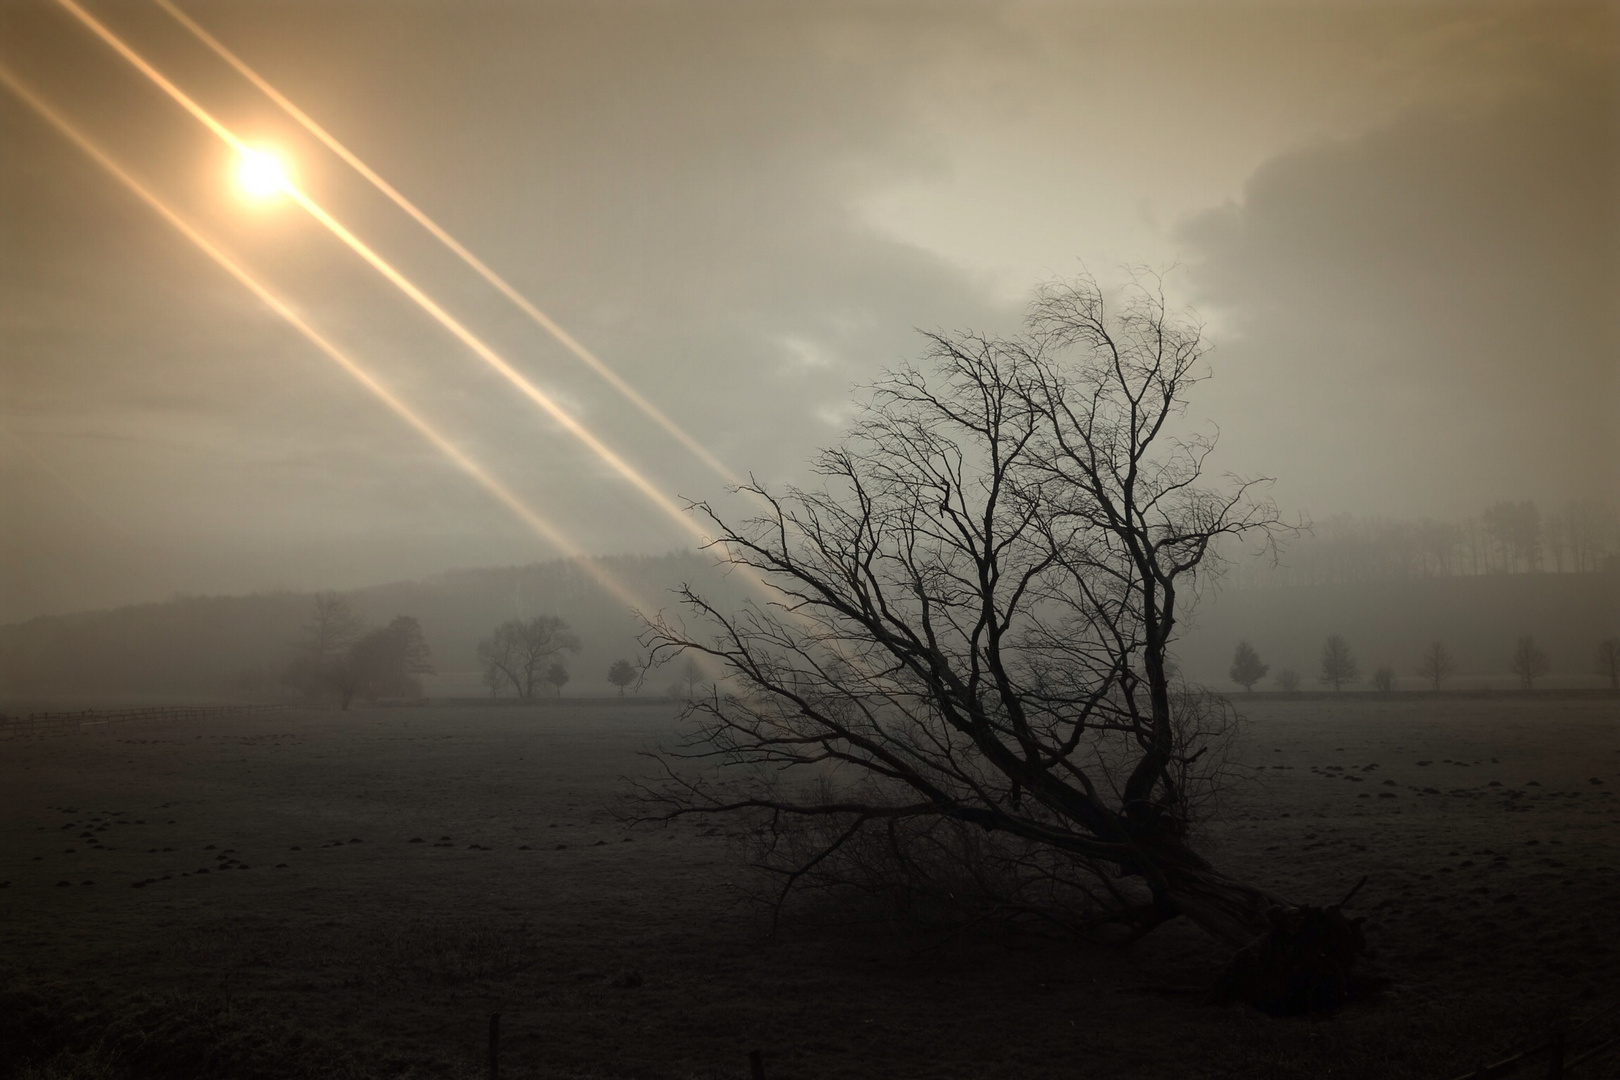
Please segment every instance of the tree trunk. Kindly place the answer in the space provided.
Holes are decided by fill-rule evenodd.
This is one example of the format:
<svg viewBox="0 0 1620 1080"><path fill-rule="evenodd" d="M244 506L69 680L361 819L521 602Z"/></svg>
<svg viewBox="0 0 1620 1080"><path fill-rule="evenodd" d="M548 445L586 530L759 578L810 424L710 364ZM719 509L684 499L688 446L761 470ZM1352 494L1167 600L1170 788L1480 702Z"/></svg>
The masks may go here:
<svg viewBox="0 0 1620 1080"><path fill-rule="evenodd" d="M1346 901L1322 907L1292 904L1219 873L1184 848L1183 857L1161 870L1164 885L1160 902L1171 912L1185 916L1206 932L1237 949L1211 993L1216 1002L1242 1001L1272 1015L1296 1015L1331 1012L1353 1000L1367 981L1356 977L1355 963L1368 951L1359 919L1346 918L1341 909Z"/></svg>
<svg viewBox="0 0 1620 1080"><path fill-rule="evenodd" d="M1274 1016L1331 1012L1349 1002L1368 981L1355 977L1356 962L1367 950L1360 919L1348 919L1341 910L1361 885L1337 904L1320 907L1296 904L1220 873L1188 846L1183 838L1158 826L1145 829L1138 823L1126 826L1141 857L1137 866L1121 866L1129 874L1141 874L1153 894L1154 910L1139 927L1138 936L1179 914L1236 951L1210 993L1216 1002L1242 1001Z"/></svg>

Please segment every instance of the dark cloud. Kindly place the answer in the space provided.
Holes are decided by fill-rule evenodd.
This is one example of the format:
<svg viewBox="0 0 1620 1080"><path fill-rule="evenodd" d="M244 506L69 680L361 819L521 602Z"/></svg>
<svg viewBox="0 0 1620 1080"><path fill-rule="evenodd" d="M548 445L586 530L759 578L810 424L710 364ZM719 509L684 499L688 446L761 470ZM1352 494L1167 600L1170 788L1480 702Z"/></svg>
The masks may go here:
<svg viewBox="0 0 1620 1080"><path fill-rule="evenodd" d="M1525 94L1486 106L1422 111L1359 137L1326 142L1279 157L1255 172L1240 201L1187 221L1180 236L1196 253L1192 286L1225 338L1211 405L1216 414L1252 417L1227 440L1246 465L1278 472L1290 497L1322 506L1381 512L1463 513L1496 498L1608 497L1616 489L1620 362L1617 333L1617 116L1612 78L1588 73L1544 82Z"/></svg>

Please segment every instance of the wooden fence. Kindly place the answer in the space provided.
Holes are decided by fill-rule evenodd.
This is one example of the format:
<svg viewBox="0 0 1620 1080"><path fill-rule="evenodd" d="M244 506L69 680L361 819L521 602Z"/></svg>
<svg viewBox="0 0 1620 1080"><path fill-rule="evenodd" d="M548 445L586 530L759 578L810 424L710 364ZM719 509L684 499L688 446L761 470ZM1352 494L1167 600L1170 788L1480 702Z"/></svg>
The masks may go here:
<svg viewBox="0 0 1620 1080"><path fill-rule="evenodd" d="M159 706L105 710L92 709L64 712L32 712L13 716L0 714L0 737L36 736L79 733L89 728L132 721L149 720L177 721L215 719L241 715L306 708L299 704L236 704L207 706Z"/></svg>

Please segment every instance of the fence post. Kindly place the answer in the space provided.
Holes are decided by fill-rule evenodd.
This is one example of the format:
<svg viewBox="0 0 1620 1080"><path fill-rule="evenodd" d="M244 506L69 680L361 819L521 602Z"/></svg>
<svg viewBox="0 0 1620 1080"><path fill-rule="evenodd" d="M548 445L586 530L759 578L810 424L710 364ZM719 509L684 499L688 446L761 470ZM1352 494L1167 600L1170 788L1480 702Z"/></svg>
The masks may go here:
<svg viewBox="0 0 1620 1080"><path fill-rule="evenodd" d="M1562 1031L1558 1031L1552 1036L1551 1051L1547 1076L1549 1080L1563 1080L1566 1042L1566 1034Z"/></svg>
<svg viewBox="0 0 1620 1080"><path fill-rule="evenodd" d="M766 1080L761 1051L756 1049L749 1052L749 1059L751 1080Z"/></svg>
<svg viewBox="0 0 1620 1080"><path fill-rule="evenodd" d="M489 1080L498 1080L499 1074L498 1057L500 1013L490 1014L488 1033L488 1070Z"/></svg>

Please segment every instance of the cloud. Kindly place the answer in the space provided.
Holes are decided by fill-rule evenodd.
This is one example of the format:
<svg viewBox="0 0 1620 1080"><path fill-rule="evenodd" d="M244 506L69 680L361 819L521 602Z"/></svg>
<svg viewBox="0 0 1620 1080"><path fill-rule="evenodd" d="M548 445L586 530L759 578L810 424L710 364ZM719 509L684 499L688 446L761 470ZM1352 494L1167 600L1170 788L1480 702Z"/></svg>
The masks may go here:
<svg viewBox="0 0 1620 1080"><path fill-rule="evenodd" d="M1616 488L1620 365L1616 127L1613 71L1578 70L1490 103L1417 111L1360 137L1322 142L1275 158L1253 174L1240 201L1199 214L1181 225L1180 239L1192 249L1191 289L1223 331L1209 408L1227 425L1229 447L1247 467L1280 472L1287 497L1321 508L1397 513L1459 514L1498 498L1609 497Z"/></svg>

